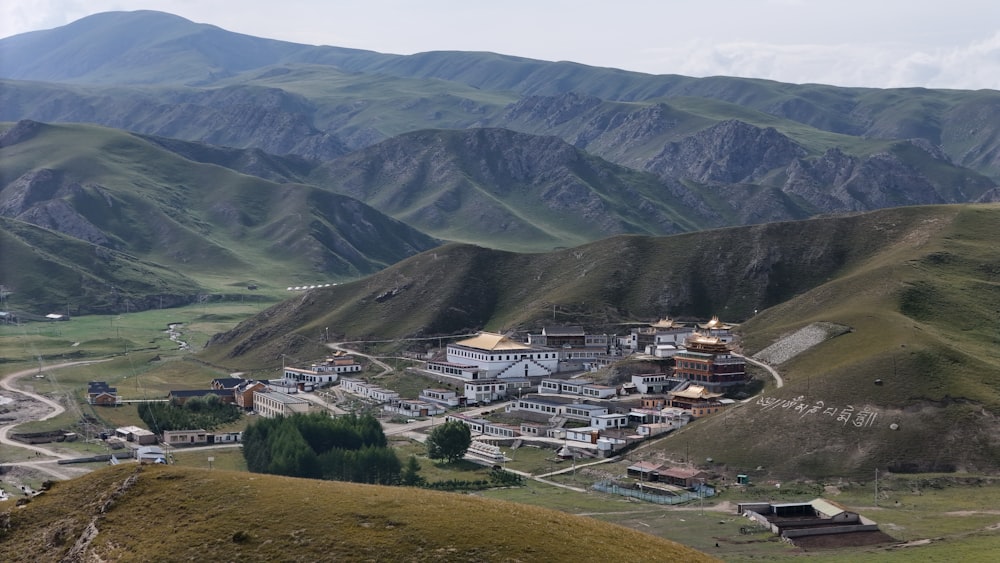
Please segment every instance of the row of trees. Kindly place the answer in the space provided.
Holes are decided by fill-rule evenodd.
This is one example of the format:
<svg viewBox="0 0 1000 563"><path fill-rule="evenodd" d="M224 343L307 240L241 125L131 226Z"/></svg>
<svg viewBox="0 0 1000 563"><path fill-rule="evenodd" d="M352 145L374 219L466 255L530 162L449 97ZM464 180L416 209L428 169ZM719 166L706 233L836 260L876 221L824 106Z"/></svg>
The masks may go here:
<svg viewBox="0 0 1000 563"><path fill-rule="evenodd" d="M243 453L250 471L308 478L317 478L379 484L396 484L401 482L402 466L394 451L388 447L386 438L378 421L369 415L361 416L350 415L332 418L319 412L272 419L260 419L243 432Z"/></svg>
<svg viewBox="0 0 1000 563"><path fill-rule="evenodd" d="M380 423L370 415L349 415L333 418L321 413L310 413L272 419L260 419L243 432L243 452L249 471L307 478L316 478L376 484L424 487L447 490L472 490L520 483L520 477L495 468L488 480L427 483L420 473L420 466L415 456L410 456L405 464L401 464L393 449L389 447ZM426 442L429 458L454 462L461 459L471 444L471 432L467 425L457 421L451 421L433 428Z"/></svg>
<svg viewBox="0 0 1000 563"><path fill-rule="evenodd" d="M144 402L138 404L138 415L152 432L159 434L166 430L181 430L198 429L213 430L221 425L238 420L241 414L238 407L224 402L217 395L209 395L202 397L192 397L181 404L177 401L165 402Z"/></svg>

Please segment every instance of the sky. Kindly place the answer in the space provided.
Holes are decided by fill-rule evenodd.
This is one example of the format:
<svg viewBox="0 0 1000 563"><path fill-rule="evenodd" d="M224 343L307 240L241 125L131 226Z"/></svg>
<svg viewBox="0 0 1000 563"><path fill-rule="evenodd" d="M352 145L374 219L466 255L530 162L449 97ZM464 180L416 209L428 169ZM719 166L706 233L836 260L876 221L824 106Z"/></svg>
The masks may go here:
<svg viewBox="0 0 1000 563"><path fill-rule="evenodd" d="M677 74L700 77L718 75L762 78L794 83L819 83L843 86L1000 89L1000 0L616 0L277 0L3 0L0 4L0 37L63 25L87 15L107 11L149 9L172 13L200 23L209 23L231 31L300 43L365 49L402 55L435 50L488 51L551 61L562 60L657 74Z"/></svg>

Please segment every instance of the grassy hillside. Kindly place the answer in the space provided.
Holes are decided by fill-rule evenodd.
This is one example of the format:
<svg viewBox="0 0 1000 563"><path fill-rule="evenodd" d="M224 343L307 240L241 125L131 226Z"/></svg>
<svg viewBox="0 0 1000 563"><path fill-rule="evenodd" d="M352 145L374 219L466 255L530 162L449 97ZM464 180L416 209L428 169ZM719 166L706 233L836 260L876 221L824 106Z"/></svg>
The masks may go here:
<svg viewBox="0 0 1000 563"><path fill-rule="evenodd" d="M82 125L48 125L22 121L5 132L0 153L0 215L47 228L110 250L125 252L190 277L208 290L224 289L235 281L256 278L271 287L349 279L367 274L437 244L435 240L385 216L358 201L310 186L276 183L237 173L221 166L192 162L150 141L118 130ZM56 295L71 291L63 287L52 289Z"/></svg>
<svg viewBox="0 0 1000 563"><path fill-rule="evenodd" d="M827 341L777 366L788 384L783 389L766 392L766 396L687 429L662 443L662 448L677 458L689 454L697 462L710 457L731 468L751 470L759 465L775 475L843 476L870 477L875 469L901 471L991 471L1000 463L1000 352L1000 324L1000 255L994 242L1000 219L998 206L956 207L909 223L905 237L887 239L885 230L868 231L882 243L880 251L804 294L765 311L743 324L744 350L751 354L802 327L821 320L849 328L847 333ZM867 409L876 413L873 423L856 426L857 413ZM854 409L849 421L838 421L848 406ZM822 409L812 414L798 408L816 406L822 400ZM837 413L822 414L832 407Z"/></svg>
<svg viewBox="0 0 1000 563"><path fill-rule="evenodd" d="M718 315L730 321L740 321L840 277L866 261L882 255L888 245L903 243L927 221L947 225L960 207L899 208L851 216L707 231L667 237L624 236L611 238L567 250L538 254L516 254L463 245L449 245L416 256L363 280L307 294L288 300L220 337L205 352L226 366L245 367L258 363L274 364L294 341L306 346L306 339L324 329L349 338L448 334L477 329L537 328L545 322L581 324L614 332L621 322L652 320L666 315L703 318ZM378 301L375 297L398 289L396 296ZM984 207L987 213L997 214L997 207Z"/></svg>
<svg viewBox="0 0 1000 563"><path fill-rule="evenodd" d="M693 205L664 196L664 186L655 176L612 164L572 147L557 137L528 135L501 129L474 129L458 131L432 130L405 134L324 164L308 176L310 181L358 199L437 238L511 250L533 251L572 246L621 233L664 234L693 230L711 223Z"/></svg>
<svg viewBox="0 0 1000 563"><path fill-rule="evenodd" d="M462 495L419 490L316 481L243 473L125 464L59 484L24 508L0 514L0 547L8 560L57 559L134 561L173 560L315 561L322 560L454 561L538 561L573 560L714 561L709 556L672 542L615 525L541 508Z"/></svg>
<svg viewBox="0 0 1000 563"><path fill-rule="evenodd" d="M83 312L112 313L130 308L134 310L163 306L170 307L189 302L202 286L189 277L163 266L29 224L0 217L0 282L14 293L5 297L5 305L16 311L33 311L39 314L56 312L73 315Z"/></svg>

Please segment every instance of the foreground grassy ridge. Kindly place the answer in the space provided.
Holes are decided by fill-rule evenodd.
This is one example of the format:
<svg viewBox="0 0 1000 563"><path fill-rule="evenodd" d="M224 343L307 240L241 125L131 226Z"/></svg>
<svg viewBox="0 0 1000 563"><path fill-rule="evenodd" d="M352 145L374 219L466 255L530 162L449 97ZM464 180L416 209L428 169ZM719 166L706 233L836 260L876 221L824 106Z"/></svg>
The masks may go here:
<svg viewBox="0 0 1000 563"><path fill-rule="evenodd" d="M58 559L66 556L92 519L99 530L83 558L123 561L192 560L315 561L319 560L452 561L539 561L576 560L709 561L713 559L690 548L624 528L545 509L466 496L411 489L391 488L172 467L141 467L129 464L98 471L75 480L57 484L54 490L32 501L24 510L14 510L0 540L0 548L10 560ZM124 489L123 483L134 474L136 482L112 501L112 491ZM100 507L111 499L110 507L98 518Z"/></svg>

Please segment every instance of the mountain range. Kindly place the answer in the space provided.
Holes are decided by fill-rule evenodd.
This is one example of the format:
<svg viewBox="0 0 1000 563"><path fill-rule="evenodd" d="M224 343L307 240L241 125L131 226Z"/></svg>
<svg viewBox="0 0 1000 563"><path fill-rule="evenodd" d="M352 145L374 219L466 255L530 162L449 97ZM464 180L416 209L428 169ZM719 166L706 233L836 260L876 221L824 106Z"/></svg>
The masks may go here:
<svg viewBox="0 0 1000 563"><path fill-rule="evenodd" d="M55 29L0 39L0 120L11 121L0 143L0 215L143 261L160 264L190 279L160 279L158 292L107 273L93 279L97 286L114 287L140 308L152 300L183 303L193 287L208 293L252 277L272 287L358 278L447 240L520 253L570 248L620 234L661 235L909 205L999 200L996 138L990 127L1000 96L990 91L883 90L783 84L751 79L660 76L474 52L436 52L404 56L254 38L156 11L101 13ZM26 277L1 279L24 297L23 306L40 311L68 301L77 312L109 310L73 288L70 275L29 291ZM115 220L97 203L115 208Z"/></svg>

